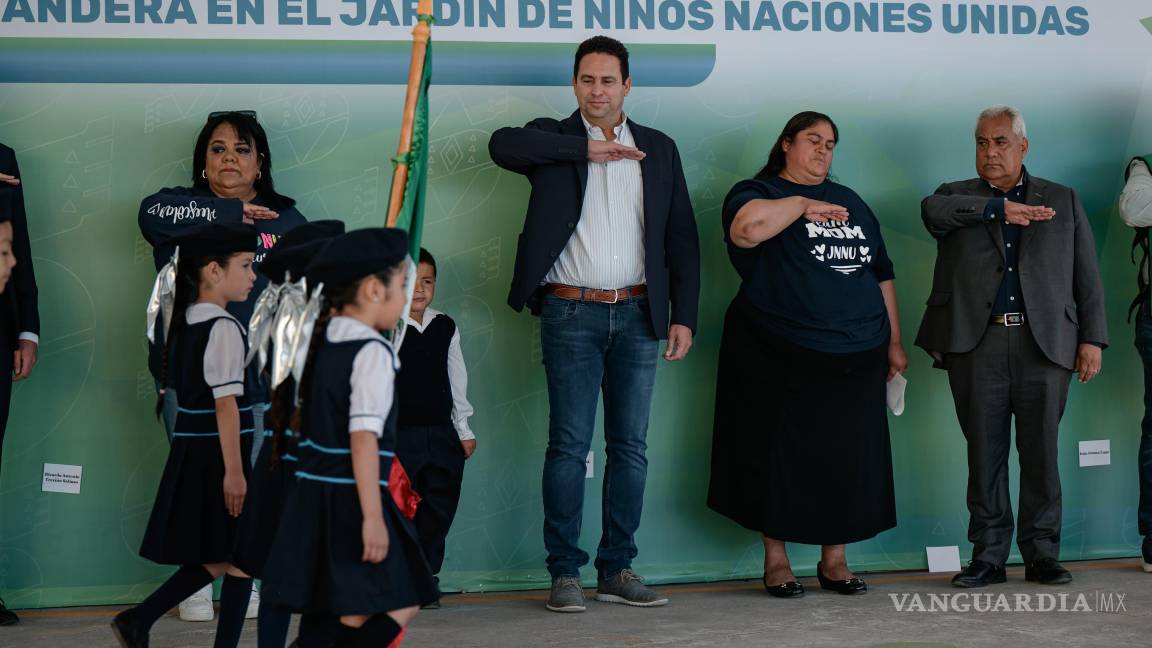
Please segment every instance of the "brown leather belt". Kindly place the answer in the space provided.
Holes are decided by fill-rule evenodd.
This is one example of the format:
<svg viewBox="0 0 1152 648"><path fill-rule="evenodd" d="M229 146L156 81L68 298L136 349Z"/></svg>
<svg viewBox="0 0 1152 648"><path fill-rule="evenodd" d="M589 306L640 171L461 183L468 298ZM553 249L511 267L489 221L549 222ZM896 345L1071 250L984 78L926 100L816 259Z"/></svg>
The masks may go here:
<svg viewBox="0 0 1152 648"><path fill-rule="evenodd" d="M645 295L648 288L644 285L639 285L613 290L604 290L584 288L560 284L546 284L545 289L547 293L563 299L590 302L606 303L611 304Z"/></svg>
<svg viewBox="0 0 1152 648"><path fill-rule="evenodd" d="M1009 327L1024 325L1024 314L1017 312L1015 313L1006 313L991 316L990 323L994 325L999 325Z"/></svg>

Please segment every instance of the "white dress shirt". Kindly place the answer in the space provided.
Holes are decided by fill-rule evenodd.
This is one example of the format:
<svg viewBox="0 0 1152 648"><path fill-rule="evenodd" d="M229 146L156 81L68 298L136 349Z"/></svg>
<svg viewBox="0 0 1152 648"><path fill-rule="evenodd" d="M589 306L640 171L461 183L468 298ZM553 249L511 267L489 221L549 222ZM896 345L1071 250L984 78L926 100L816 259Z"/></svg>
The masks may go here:
<svg viewBox="0 0 1152 648"><path fill-rule="evenodd" d="M453 408L451 416L454 427L461 441L474 439L475 435L469 426L468 420L475 411L467 398L467 388L468 376L461 349L459 328L457 327L451 339L448 352L447 366L453 403ZM409 315L406 319L406 323L422 334L435 318L443 313L429 307L425 311L422 323L415 320Z"/></svg>
<svg viewBox="0 0 1152 648"><path fill-rule="evenodd" d="M644 217L641 163L632 159L600 163L588 161L587 166L587 180L580 219L565 247L545 279L545 283L556 283L595 289L617 289L645 283ZM620 124L614 128L615 141L623 145L636 146L627 119L623 118ZM607 141L600 128L591 124L581 115L590 140Z"/></svg>
<svg viewBox="0 0 1152 648"><path fill-rule="evenodd" d="M381 334L369 326L351 317L339 316L331 318L325 336L329 342L337 343L368 339L381 341L387 348L378 344L365 344L354 358L350 381L349 433L356 431L370 431L382 437L385 424L393 405L395 377L400 365L395 353L389 353L391 345Z"/></svg>
<svg viewBox="0 0 1152 648"><path fill-rule="evenodd" d="M246 355L243 329L238 320L218 305L210 303L195 303L185 311L187 324L198 324L216 318L221 318L213 324L203 358L203 376L206 383L212 390L215 399L231 396L242 396L245 392L245 381L244 364Z"/></svg>

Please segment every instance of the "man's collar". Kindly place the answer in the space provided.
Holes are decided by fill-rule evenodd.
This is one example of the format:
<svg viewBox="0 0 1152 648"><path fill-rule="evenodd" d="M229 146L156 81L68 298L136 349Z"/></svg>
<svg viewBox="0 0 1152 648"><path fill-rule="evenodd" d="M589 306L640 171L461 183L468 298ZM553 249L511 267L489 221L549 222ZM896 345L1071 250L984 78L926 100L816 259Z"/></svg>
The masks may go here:
<svg viewBox="0 0 1152 648"><path fill-rule="evenodd" d="M587 120L581 111L577 110L578 113L587 133L590 135L595 131L601 131L600 127L596 126ZM621 113L621 120L619 124L613 127L614 133L619 136L627 122L627 117L625 113Z"/></svg>
<svg viewBox="0 0 1152 648"><path fill-rule="evenodd" d="M1027 183L1029 178L1026 167L1022 165L1020 177L1014 188L1024 187ZM990 182L985 180L984 182L995 191L1002 191ZM1004 193L1011 193L1011 191L1001 192Z"/></svg>

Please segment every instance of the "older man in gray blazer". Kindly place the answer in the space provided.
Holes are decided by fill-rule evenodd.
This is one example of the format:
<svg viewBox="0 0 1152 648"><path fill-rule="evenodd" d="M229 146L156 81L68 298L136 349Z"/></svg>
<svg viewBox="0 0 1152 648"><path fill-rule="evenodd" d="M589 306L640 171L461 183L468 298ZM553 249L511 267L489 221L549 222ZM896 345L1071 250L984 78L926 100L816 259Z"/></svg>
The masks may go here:
<svg viewBox="0 0 1152 648"><path fill-rule="evenodd" d="M937 366L947 370L959 422L967 441L969 473L967 502L970 513L969 539L973 546L972 562L951 581L960 588L1006 582L1004 566L1010 551L1014 526L1007 471L1014 415L1020 464L1018 544L1026 565L1025 580L1047 584L1068 583L1072 575L1058 563L1061 527L1061 490L1057 461L1057 436L1073 371L1085 383L1100 371L1101 352L1108 342L1103 293L1092 230L1081 203L1072 189L1028 174L1022 163L1029 149L1024 120L1015 108L995 105L980 114L975 132L977 178L944 184L922 202L922 220L939 245L932 290L915 344L932 354Z"/></svg>

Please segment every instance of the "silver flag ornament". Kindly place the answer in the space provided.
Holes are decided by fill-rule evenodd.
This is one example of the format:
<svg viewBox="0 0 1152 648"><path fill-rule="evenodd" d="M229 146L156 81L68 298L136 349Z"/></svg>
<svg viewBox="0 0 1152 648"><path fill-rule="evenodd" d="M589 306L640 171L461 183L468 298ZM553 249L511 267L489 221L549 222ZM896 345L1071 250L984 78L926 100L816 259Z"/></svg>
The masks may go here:
<svg viewBox="0 0 1152 648"><path fill-rule="evenodd" d="M272 389L276 388L290 376L299 378L315 321L319 314L322 297L323 284L318 284L312 292L312 298L308 299L309 292L306 279L293 283L286 283L281 294L272 331L273 356L272 361Z"/></svg>
<svg viewBox="0 0 1152 648"><path fill-rule="evenodd" d="M258 358L257 373L261 373L267 365L269 345L282 292L289 283L269 283L256 301L249 323L248 338L251 345L245 362L247 366L253 359Z"/></svg>
<svg viewBox="0 0 1152 648"><path fill-rule="evenodd" d="M319 283L315 288L312 295L303 311L299 326L296 329L296 338L293 343L292 353L293 363L291 372L298 390L301 383L303 371L305 367L307 355L315 325L320 313L323 301L323 283Z"/></svg>
<svg viewBox="0 0 1152 648"><path fill-rule="evenodd" d="M178 269L179 247L177 247L169 262L163 266L157 274L147 307L147 328L146 335L150 343L156 343L156 324L158 319L162 319L164 339L167 339L174 308L176 281Z"/></svg>

